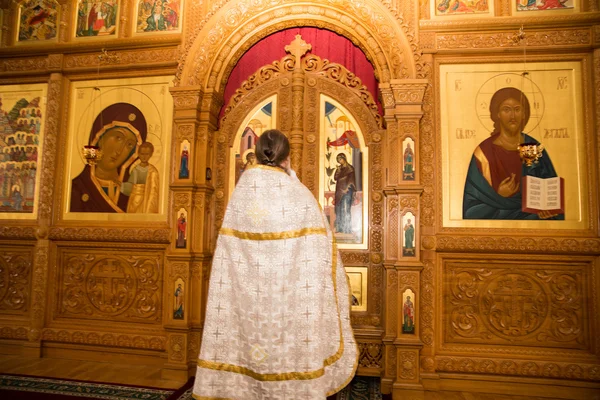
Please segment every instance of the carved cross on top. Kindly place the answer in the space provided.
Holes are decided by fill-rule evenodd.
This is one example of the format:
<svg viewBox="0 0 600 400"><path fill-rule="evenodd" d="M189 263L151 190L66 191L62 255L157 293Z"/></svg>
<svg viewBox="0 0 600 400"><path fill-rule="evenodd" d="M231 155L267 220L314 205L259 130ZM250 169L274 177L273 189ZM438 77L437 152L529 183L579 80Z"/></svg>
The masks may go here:
<svg viewBox="0 0 600 400"><path fill-rule="evenodd" d="M285 46L285 51L291 54L295 57L295 69L300 69L300 60L306 53L312 49L312 45L307 43L302 39L300 34L297 34L294 40L290 44Z"/></svg>

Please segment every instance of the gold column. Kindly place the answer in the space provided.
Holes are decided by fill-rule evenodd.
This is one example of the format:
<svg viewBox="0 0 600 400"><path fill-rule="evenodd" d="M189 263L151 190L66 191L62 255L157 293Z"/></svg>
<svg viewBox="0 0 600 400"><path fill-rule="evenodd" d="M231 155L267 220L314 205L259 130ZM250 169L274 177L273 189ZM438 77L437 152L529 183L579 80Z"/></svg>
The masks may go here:
<svg viewBox="0 0 600 400"><path fill-rule="evenodd" d="M162 371L162 378L184 380L195 372L196 363L200 342L203 317L203 299L211 257L212 233L214 229L211 216L213 187L208 169L211 164L213 138L220 105L212 92L203 92L200 87L170 88L174 99L173 141L171 181L170 188L173 193L173 199L171 215L173 238L167 255L165 277L164 313L165 321L164 327L167 334L167 354L168 360ZM185 217L185 246L180 246L178 240L178 220L182 213ZM188 164L189 174L180 174L182 151L184 147L188 154ZM181 303L183 307L183 314L175 312Z"/></svg>
<svg viewBox="0 0 600 400"><path fill-rule="evenodd" d="M419 223L420 197L423 189L420 183L419 162L419 122L423 114L423 99L428 80L422 79L401 79L380 85L383 97L387 130L384 148L384 162L386 173L384 193L385 197L386 230L385 247L385 290L386 294L384 334L385 358L384 373L382 379L382 393L392 393L393 400L408 397L417 399L425 397L420 377L420 352L423 346L420 337L419 307L420 301L420 278L422 266L419 242L421 231ZM414 143L414 180L404 180L402 172L403 162L403 143L409 137ZM404 299L407 293L412 293L414 309L414 330L411 334L403 332L404 312ZM409 252L403 248L404 217L410 212L414 217L414 248Z"/></svg>
<svg viewBox="0 0 600 400"><path fill-rule="evenodd" d="M292 128L289 136L291 151L291 161L292 167L296 172L300 180L302 176L301 165L304 135L304 121L303 117L304 101L304 96L305 74L301 65L301 59L304 54L311 49L312 46L303 40L300 35L296 35L295 40L289 45L285 46L285 50L293 55L295 59L294 71L292 73Z"/></svg>
<svg viewBox="0 0 600 400"><path fill-rule="evenodd" d="M33 259L30 303L31 307L29 329L27 336L28 340L24 345L23 355L41 357L42 338L44 326L48 312L47 302L49 268L52 257L52 246L48 237L52 218L54 191L54 185L45 185L39 191L39 210L37 218L37 226L35 230L36 241ZM43 147L43 164L39 170L41 177L40 182L53 182L56 169L57 159L56 155L58 139L60 132L60 110L66 96L63 75L57 72L51 72L48 84L46 130ZM49 56L48 66L51 71L59 71L62 63L62 55Z"/></svg>

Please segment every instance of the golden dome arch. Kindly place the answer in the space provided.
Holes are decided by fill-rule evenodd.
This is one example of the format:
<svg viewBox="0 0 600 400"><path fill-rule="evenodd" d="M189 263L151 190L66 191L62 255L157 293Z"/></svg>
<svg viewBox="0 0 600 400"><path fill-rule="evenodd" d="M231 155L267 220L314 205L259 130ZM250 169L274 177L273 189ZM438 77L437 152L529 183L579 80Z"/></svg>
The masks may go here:
<svg viewBox="0 0 600 400"><path fill-rule="evenodd" d="M300 2L288 0L276 2L261 2L254 0L246 0L238 2L228 2L215 12L199 31L186 50L182 58L176 80L177 86L199 86L204 89L211 89L219 92L223 90L224 84L236 63L247 50L263 38L275 32L289 28L305 26L321 28L335 32L347 38L360 48L374 67L374 71L380 83L388 82L392 79L416 78L415 60L409 40L401 28L401 22L377 0L368 0L359 3L333 0L324 4L317 1Z"/></svg>

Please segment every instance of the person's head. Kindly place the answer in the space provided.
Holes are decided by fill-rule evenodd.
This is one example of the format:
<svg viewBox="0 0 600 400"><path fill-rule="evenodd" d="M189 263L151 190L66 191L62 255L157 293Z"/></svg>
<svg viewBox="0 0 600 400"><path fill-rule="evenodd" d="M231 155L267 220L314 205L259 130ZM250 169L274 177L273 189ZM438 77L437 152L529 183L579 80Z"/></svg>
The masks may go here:
<svg viewBox="0 0 600 400"><path fill-rule="evenodd" d="M115 170L124 174L123 180L126 180L128 175L127 168L136 158L136 148L145 141L147 134L147 124L143 113L136 107L128 103L116 103L107 107L98 114L91 128L88 144L97 146L101 148L103 152L103 158L96 165L96 167L105 170Z"/></svg>
<svg viewBox="0 0 600 400"><path fill-rule="evenodd" d="M494 133L502 132L514 134L521 133L530 118L530 105L528 100L524 93L520 90L512 87L508 87L496 91L492 97L490 103L490 116L494 123Z"/></svg>
<svg viewBox="0 0 600 400"><path fill-rule="evenodd" d="M246 162L252 165L256 164L256 156L254 152L249 152L246 156Z"/></svg>
<svg viewBox="0 0 600 400"><path fill-rule="evenodd" d="M347 164L347 159L345 154L343 153L339 153L336 158L337 162L343 166L343 165Z"/></svg>
<svg viewBox="0 0 600 400"><path fill-rule="evenodd" d="M264 132L260 137L257 142L255 151L257 159L260 164L272 166L282 166L288 159L290 152L290 145L286 136L278 130L274 129L271 129Z"/></svg>
<svg viewBox="0 0 600 400"><path fill-rule="evenodd" d="M135 134L129 130L123 127L115 127L106 131L99 140L97 145L103 151L103 157L97 163L97 167L104 170L118 169L130 156L132 151L134 151L137 144L137 138Z"/></svg>
<svg viewBox="0 0 600 400"><path fill-rule="evenodd" d="M140 146L138 152L138 157L143 164L147 163L152 156L154 151L154 147L152 143L150 142L143 142Z"/></svg>

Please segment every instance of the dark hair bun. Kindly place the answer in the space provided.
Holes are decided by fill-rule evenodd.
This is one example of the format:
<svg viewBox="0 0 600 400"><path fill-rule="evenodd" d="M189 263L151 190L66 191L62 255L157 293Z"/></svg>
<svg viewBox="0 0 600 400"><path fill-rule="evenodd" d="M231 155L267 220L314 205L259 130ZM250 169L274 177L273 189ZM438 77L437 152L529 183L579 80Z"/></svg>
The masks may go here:
<svg viewBox="0 0 600 400"><path fill-rule="evenodd" d="M265 131L260 137L256 145L256 150L255 150L257 159L260 164L272 166L279 166L282 162L286 160L290 152L290 146L287 137L281 132L274 129Z"/></svg>

